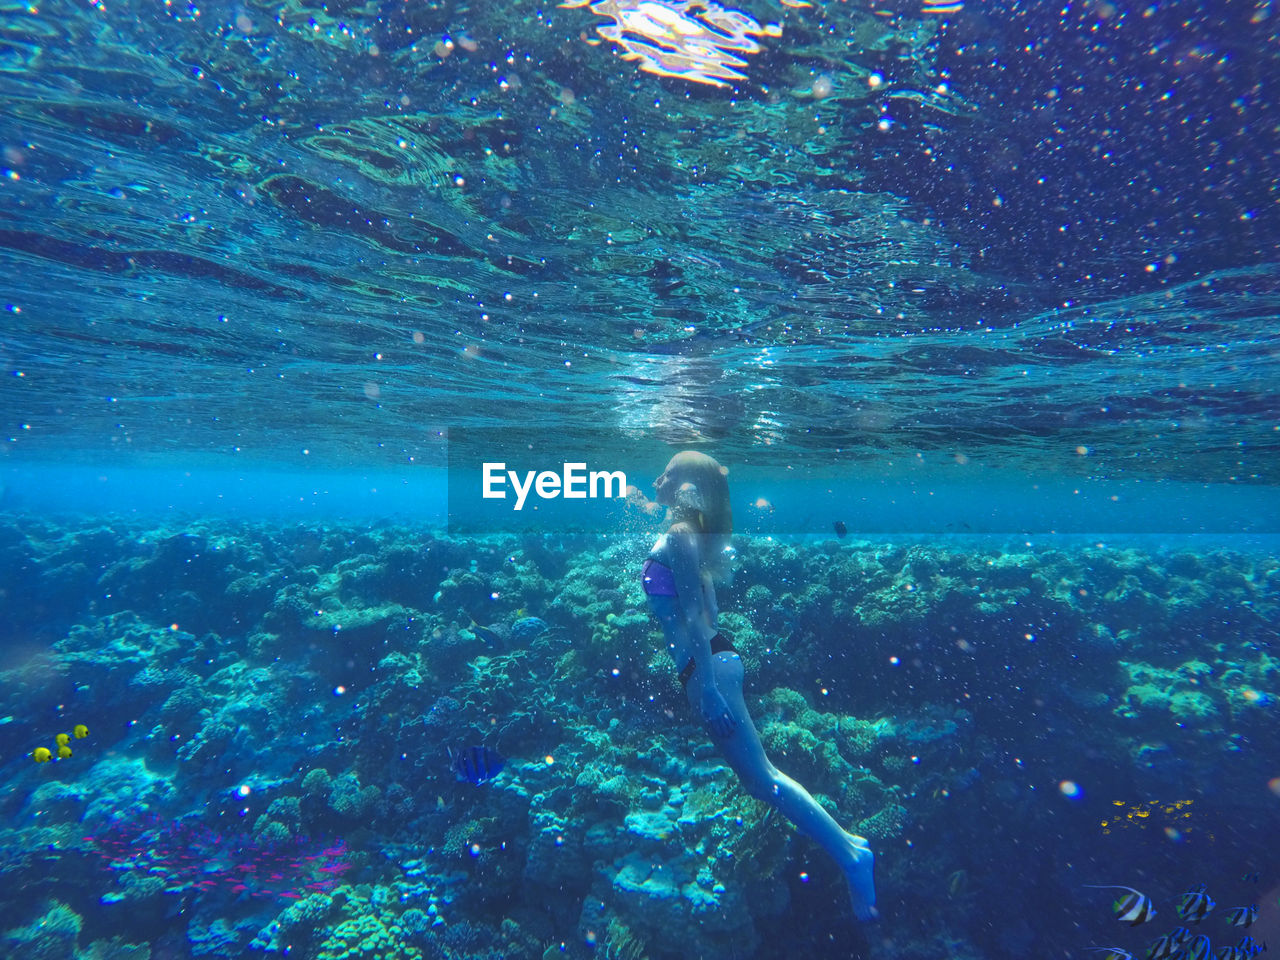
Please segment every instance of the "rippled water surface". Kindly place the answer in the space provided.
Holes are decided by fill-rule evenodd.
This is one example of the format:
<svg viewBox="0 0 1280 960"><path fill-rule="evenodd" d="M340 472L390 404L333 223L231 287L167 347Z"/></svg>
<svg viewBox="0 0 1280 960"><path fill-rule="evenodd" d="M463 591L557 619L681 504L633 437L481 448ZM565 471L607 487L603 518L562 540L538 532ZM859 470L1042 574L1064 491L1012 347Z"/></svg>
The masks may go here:
<svg viewBox="0 0 1280 960"><path fill-rule="evenodd" d="M759 447L813 462L935 452L1031 471L1060 469L1231 482L1277 479L1277 194L1280 52L1271 4L972 3L951 14L907 3L748 3L739 8L617 0L562 7L532 2L40 3L7 3L0 24L5 292L3 421L12 454L227 457L395 465L435 455L433 431L529 418L548 428L594 432L611 442L713 440L728 461Z"/></svg>

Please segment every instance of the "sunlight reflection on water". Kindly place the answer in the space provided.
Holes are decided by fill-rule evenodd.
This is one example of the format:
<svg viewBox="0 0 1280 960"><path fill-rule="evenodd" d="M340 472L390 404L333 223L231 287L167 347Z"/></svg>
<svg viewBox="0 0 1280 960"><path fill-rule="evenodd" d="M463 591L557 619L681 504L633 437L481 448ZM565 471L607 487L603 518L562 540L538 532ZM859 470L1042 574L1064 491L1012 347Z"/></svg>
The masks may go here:
<svg viewBox="0 0 1280 960"><path fill-rule="evenodd" d="M755 54L762 48L752 37L781 36L781 28L775 24L762 25L742 12L721 7L710 0L682 0L570 0L560 5L565 8L589 7L595 14L613 19L611 24L596 27L599 35L624 48L623 59L639 61L641 70L660 75L679 77L695 82L728 87L727 81L744 79L740 70L747 62L738 54Z"/></svg>

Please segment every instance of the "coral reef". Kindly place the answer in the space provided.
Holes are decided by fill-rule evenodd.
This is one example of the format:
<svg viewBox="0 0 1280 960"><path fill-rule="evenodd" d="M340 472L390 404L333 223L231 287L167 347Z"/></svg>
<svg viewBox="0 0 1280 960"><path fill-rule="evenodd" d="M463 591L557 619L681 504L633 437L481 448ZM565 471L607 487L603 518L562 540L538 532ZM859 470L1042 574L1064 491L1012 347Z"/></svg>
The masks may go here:
<svg viewBox="0 0 1280 960"><path fill-rule="evenodd" d="M171 531L122 524L77 530L33 518L0 525L0 557L41 581L37 593L63 613L13 623L35 640L0 673L0 717L16 750L0 802L0 906L5 956L108 958L269 955L420 960L484 957L654 958L823 956L852 929L840 871L768 806L746 795L693 716L634 575L648 543L638 539L450 538L411 528L272 527L206 522ZM1264 554L1081 544L741 541L736 581L721 591L721 627L744 656L748 703L769 757L878 852L882 958L1048 955L1076 933L1074 919L990 927L977 905L997 901L1006 915L1037 913L1036 888L1072 904L1079 894L1051 866L1075 850L1067 824L1109 843L1144 843L1142 826L1103 832L1111 798L1197 794L1163 842L1193 843L1224 819L1274 816L1263 758L1278 754L1280 563ZM508 758L502 773L477 785L454 777L448 751L482 744ZM30 749L82 721L94 732L69 757L37 766ZM1016 885L991 864L1026 863L1025 837L1041 845Z"/></svg>

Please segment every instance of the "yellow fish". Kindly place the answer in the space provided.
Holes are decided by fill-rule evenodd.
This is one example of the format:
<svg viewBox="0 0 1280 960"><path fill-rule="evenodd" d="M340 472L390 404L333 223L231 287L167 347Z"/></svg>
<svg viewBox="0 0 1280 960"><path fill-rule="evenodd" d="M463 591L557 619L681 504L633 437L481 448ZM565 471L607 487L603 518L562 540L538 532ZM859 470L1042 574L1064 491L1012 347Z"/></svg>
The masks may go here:
<svg viewBox="0 0 1280 960"><path fill-rule="evenodd" d="M46 763L50 761L52 756L51 751L45 747L37 747L32 754L33 760L37 763Z"/></svg>
<svg viewBox="0 0 1280 960"><path fill-rule="evenodd" d="M78 724L73 729L73 731L75 738L80 739L87 737L89 732L87 726L83 724Z"/></svg>

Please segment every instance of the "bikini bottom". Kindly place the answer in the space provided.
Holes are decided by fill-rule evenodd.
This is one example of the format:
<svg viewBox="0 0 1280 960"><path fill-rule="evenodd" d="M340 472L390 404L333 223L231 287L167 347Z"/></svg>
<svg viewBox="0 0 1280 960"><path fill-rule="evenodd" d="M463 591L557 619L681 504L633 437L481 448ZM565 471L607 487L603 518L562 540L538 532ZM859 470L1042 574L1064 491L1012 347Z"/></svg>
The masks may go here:
<svg viewBox="0 0 1280 960"><path fill-rule="evenodd" d="M718 632L710 641L710 649L713 656L720 652L737 652L733 645ZM688 682L696 668L696 662L694 658L690 658L677 677L683 686L687 687Z"/></svg>

